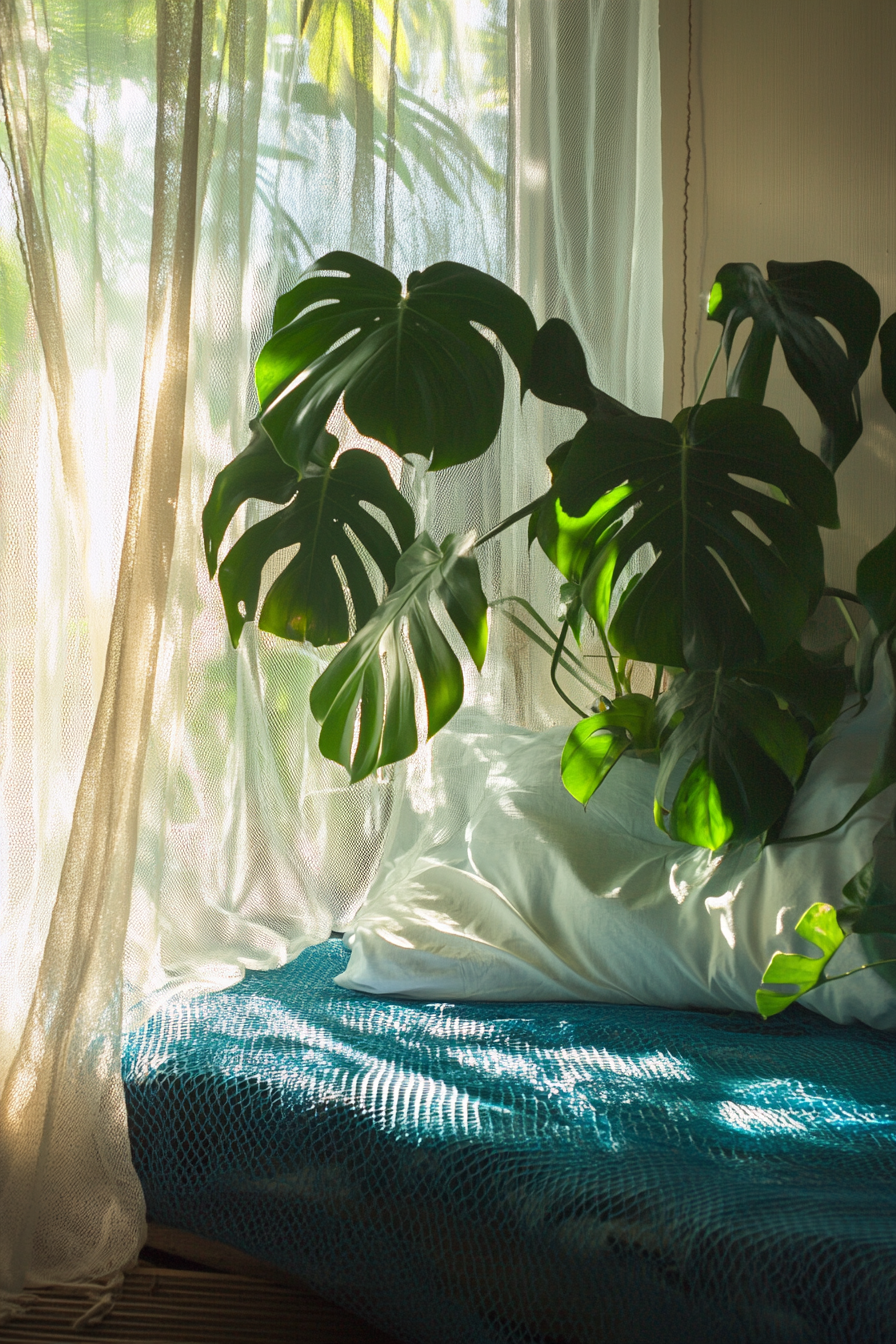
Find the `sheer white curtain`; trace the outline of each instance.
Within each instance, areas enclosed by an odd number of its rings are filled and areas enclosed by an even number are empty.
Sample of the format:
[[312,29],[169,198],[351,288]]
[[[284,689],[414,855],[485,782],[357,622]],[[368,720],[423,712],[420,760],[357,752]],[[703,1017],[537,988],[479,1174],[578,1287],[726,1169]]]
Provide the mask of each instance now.
[[[568,315],[584,339],[596,381],[642,410],[658,412],[661,390],[660,324],[641,296],[660,293],[659,103],[656,0],[318,0],[309,8],[292,0],[163,0],[130,5],[98,0],[0,0],[0,77],[6,126],[0,229],[0,1103],[0,1292],[16,1293],[23,1284],[113,1277],[141,1245],[144,1205],[130,1162],[119,1070],[119,1032],[169,996],[233,983],[246,967],[275,968],[346,920],[372,880],[395,801],[415,779],[438,791],[425,749],[411,765],[354,788],[318,752],[306,697],[323,657],[246,629],[239,650],[230,648],[217,590],[204,573],[199,516],[215,474],[246,441],[254,357],[269,332],[273,301],[317,254],[348,246],[405,273],[448,256],[484,268],[522,289],[540,317]],[[544,455],[575,422],[529,400],[520,412],[511,380],[500,445],[466,472],[466,492],[404,471],[402,483],[434,532],[488,527],[544,487]],[[543,655],[497,619],[484,677],[468,676],[471,700],[496,716],[539,727],[561,717]],[[549,568],[513,533],[484,556],[485,591],[523,594],[551,617],[557,589]]]

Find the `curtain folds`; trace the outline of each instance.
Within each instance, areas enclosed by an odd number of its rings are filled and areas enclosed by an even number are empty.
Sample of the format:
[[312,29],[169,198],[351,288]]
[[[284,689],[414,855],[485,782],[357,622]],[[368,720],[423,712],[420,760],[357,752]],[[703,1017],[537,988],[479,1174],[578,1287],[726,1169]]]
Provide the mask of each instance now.
[[[399,801],[411,799],[422,833],[453,788],[424,747],[411,762],[355,787],[318,753],[306,696],[328,653],[280,643],[250,627],[231,649],[216,587],[204,572],[200,514],[216,472],[246,443],[254,359],[269,332],[274,300],[324,251],[348,246],[405,274],[448,256],[488,270],[518,287],[539,316],[567,315],[582,335],[596,381],[641,410],[659,413],[662,359],[657,315],[646,321],[645,295],[660,293],[659,98],[656,0],[314,0],[151,0],[111,6],[103,0],[0,0],[0,86],[5,123],[0,201],[0,1220],[0,1299],[27,1284],[99,1280],[115,1274],[142,1244],[144,1201],[130,1161],[120,1073],[120,1033],[168,997],[233,984],[248,968],[275,968],[347,921],[368,889]],[[545,488],[545,455],[578,421],[528,398],[521,409],[511,377],[498,447],[449,482],[390,465],[430,531],[484,530]],[[484,676],[465,668],[469,700],[492,718],[544,727],[567,716],[550,686],[548,658],[496,614]],[[520,594],[553,619],[558,583],[544,558],[529,556],[523,527],[483,549],[486,593]],[[364,442],[339,410],[330,424],[345,446]],[[265,505],[250,504],[232,533],[264,516]]]

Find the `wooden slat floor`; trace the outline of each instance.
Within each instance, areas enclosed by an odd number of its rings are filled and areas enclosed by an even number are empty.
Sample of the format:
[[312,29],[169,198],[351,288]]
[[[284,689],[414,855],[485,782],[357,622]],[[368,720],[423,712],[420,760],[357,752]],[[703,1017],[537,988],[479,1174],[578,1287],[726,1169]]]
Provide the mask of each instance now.
[[[151,1229],[148,1247],[137,1266],[128,1272],[113,1309],[101,1322],[74,1333],[71,1325],[85,1310],[85,1297],[63,1289],[41,1290],[27,1313],[0,1326],[0,1344],[60,1344],[75,1337],[98,1344],[396,1344],[400,1343],[273,1269],[216,1243],[159,1228]],[[261,1275],[233,1272],[233,1264],[261,1266]],[[180,1252],[171,1250],[172,1242],[180,1247]],[[171,1267],[176,1263],[194,1268]],[[150,1259],[169,1263],[149,1263]]]

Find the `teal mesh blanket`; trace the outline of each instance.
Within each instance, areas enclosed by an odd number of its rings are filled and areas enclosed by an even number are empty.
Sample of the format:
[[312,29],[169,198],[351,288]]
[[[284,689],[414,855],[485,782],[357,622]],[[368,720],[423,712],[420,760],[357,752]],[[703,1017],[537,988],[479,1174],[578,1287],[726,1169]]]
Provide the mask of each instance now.
[[861,1028],[839,1028],[797,1007],[765,1025],[750,1016],[583,1004],[431,1004],[368,998],[331,983],[348,959],[345,947],[331,939],[277,972],[252,973],[230,990],[169,1007],[127,1039],[123,1065],[134,1155],[152,1220],[220,1240],[300,1275],[321,1293],[415,1344],[875,1344],[896,1339],[896,1164],[896,1061],[892,1038]]

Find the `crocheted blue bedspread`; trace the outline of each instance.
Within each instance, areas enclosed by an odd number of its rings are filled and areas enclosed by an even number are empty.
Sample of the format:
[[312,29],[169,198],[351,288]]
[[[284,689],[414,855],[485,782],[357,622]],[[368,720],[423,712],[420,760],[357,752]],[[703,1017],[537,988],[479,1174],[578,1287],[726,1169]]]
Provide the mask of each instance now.
[[123,1066],[134,1154],[152,1221],[218,1239],[299,1275],[323,1294],[409,1342],[432,1344],[872,1344],[896,1339],[896,1055],[893,1038],[864,1028],[840,1028],[797,1007],[765,1024],[752,1016],[584,1004],[445,1004],[370,998],[332,984],[349,953],[333,939],[274,972],[251,972],[233,989],[167,1007],[127,1039]]

